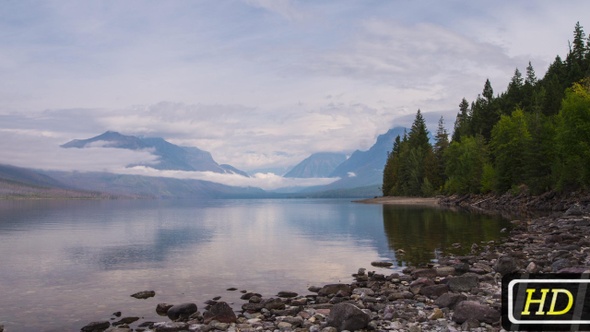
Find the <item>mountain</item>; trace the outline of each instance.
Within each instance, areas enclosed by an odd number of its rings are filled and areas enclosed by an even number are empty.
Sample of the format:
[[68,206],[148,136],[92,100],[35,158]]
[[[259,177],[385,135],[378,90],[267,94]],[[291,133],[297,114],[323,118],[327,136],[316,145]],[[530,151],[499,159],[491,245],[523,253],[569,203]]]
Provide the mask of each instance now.
[[342,178],[363,176],[374,172],[378,172],[382,173],[387,159],[388,154],[392,149],[394,140],[398,136],[403,136],[407,129],[403,127],[396,127],[391,129],[386,133],[378,136],[375,144],[368,151],[355,151],[351,156],[351,157],[337,167],[330,175],[330,177],[340,177]]
[[289,178],[324,178],[329,176],[336,168],[339,165],[346,160],[346,155],[341,153],[322,152],[313,154],[295,166],[287,173],[283,176]]
[[158,137],[140,137],[123,135],[117,132],[108,131],[100,135],[87,139],[76,139],[62,145],[63,148],[85,148],[95,146],[116,148],[132,150],[139,150],[150,149],[154,155],[159,156],[159,163],[148,166],[156,169],[163,170],[202,171],[208,171],[218,173],[238,174],[248,177],[247,173],[239,170],[229,165],[220,165],[214,160],[209,152],[193,147],[186,147],[178,146]]
[[308,193],[312,196],[343,196],[347,197],[362,196],[376,196],[381,194],[380,187],[382,183],[383,175],[383,170],[387,159],[388,153],[392,150],[394,141],[397,136],[403,136],[408,129],[403,127],[396,127],[387,131],[385,134],[379,135],[375,143],[369,150],[365,151],[356,150],[348,159],[343,162],[330,173],[328,177],[340,177],[341,179],[330,184],[305,189],[304,192]]
[[9,165],[0,164],[0,198],[88,198],[112,198],[114,196],[98,192],[76,190],[57,180],[49,176],[38,171]]
[[236,187],[200,180],[167,178],[163,177],[155,177],[97,172],[72,172],[50,171],[47,174],[63,183],[71,187],[108,193],[114,195],[127,197],[150,198],[251,198],[268,197],[272,196],[260,188],[245,187]]

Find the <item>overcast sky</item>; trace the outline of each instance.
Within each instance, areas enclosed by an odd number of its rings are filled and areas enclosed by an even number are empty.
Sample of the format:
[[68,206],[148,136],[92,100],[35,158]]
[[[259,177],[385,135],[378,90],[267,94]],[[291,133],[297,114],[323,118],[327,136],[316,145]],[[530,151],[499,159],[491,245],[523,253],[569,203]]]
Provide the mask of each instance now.
[[590,1],[339,1],[253,0],[172,1],[90,1],[66,0],[48,1],[5,0],[0,3],[0,163],[51,169],[109,169],[109,165],[152,158],[148,153],[123,154],[112,160],[97,150],[81,163],[78,152],[61,152],[58,146],[74,138],[89,138],[111,129],[129,135],[159,136],[179,145],[195,146],[212,153],[215,160],[247,171],[293,165],[315,152],[368,149],[378,136],[394,126],[409,126],[418,108],[426,115],[432,130],[441,114],[451,129],[462,97],[472,102],[481,91],[488,77],[496,93],[503,92],[516,67],[523,72],[530,60],[540,78],[556,55],[566,56],[575,23],[589,25]]

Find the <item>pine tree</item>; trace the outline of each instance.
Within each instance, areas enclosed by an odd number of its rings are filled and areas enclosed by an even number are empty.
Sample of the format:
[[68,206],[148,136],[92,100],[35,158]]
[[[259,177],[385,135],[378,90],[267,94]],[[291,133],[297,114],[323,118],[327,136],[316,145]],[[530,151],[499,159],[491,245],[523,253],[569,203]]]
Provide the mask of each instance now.
[[471,116],[469,110],[469,104],[464,97],[459,105],[459,112],[457,115],[454,126],[454,130],[452,138],[452,141],[456,141],[456,142],[460,141],[461,136],[466,135],[470,132],[470,126]]
[[448,138],[448,134],[444,126],[444,120],[442,116],[439,120],[437,131],[435,138],[435,144],[433,148],[436,164],[436,171],[431,178],[432,178],[431,183],[434,188],[437,189],[441,188],[446,180],[445,170],[446,164],[445,153],[450,144]]
[[502,96],[503,104],[501,108],[503,111],[503,113],[508,113],[512,112],[515,108],[521,104],[523,99],[523,94],[524,80],[520,71],[516,68],[513,76],[507,87],[506,93]]
[[472,107],[472,133],[482,135],[486,141],[489,141],[491,134],[491,130],[499,118],[499,113],[494,102],[493,90],[490,82],[488,78],[485,83],[482,95],[477,98]]

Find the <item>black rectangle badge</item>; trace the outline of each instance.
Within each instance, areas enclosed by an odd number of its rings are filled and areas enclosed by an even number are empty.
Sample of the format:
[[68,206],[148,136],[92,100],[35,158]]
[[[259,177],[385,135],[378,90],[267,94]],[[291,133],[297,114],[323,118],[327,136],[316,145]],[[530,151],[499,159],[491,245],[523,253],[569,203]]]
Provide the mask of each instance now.
[[508,331],[590,331],[590,273],[583,274],[512,274],[504,276],[502,283],[502,326]]

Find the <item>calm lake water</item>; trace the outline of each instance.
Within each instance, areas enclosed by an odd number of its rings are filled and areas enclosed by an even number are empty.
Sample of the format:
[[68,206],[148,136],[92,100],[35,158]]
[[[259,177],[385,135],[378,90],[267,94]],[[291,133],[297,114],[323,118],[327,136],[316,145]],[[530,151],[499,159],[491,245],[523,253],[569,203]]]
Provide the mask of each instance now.
[[[115,311],[122,311],[123,316],[136,316],[155,321],[167,320],[155,314],[156,303],[196,302],[201,312],[205,301],[218,295],[238,309],[244,302],[239,291],[227,291],[231,287],[260,293],[266,297],[274,296],[278,291],[289,290],[308,295],[308,286],[352,281],[351,275],[361,267],[388,274],[406,264],[421,264],[435,259],[438,252],[461,254],[469,251],[472,243],[498,239],[509,222],[496,217],[431,208],[354,204],[348,200],[222,200],[188,201],[165,200],[111,201],[0,201],[0,321],[7,331],[77,331],[91,321],[110,319]],[[141,290],[156,290],[156,297],[145,300],[133,299],[130,295]],[[396,263],[393,270],[374,268],[369,263],[376,260],[390,260]],[[464,249],[453,249],[452,243],[461,243]],[[397,249],[404,249],[405,255],[396,257]]]

